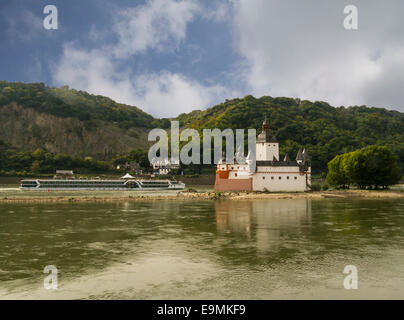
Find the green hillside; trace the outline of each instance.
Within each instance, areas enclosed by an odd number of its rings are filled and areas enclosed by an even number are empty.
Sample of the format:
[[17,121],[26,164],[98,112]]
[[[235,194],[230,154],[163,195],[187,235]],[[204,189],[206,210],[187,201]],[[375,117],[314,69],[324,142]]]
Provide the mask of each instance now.
[[[52,153],[61,153],[81,157],[92,156],[96,159],[110,161],[114,156],[128,154],[131,150],[148,148],[147,135],[151,128],[169,128],[169,119],[157,119],[135,107],[117,103],[106,97],[94,95],[64,87],[58,88],[50,88],[41,83],[26,84],[0,81],[0,139],[14,146],[19,150],[32,152],[39,148]],[[291,155],[295,155],[300,147],[306,147],[313,160],[313,172],[326,174],[327,163],[337,155],[359,149],[369,145],[385,145],[398,157],[400,166],[404,169],[404,113],[378,108],[369,108],[364,106],[342,107],[335,108],[324,102],[301,101],[300,99],[263,97],[258,99],[248,95],[245,98],[229,100],[206,110],[179,115],[176,119],[180,121],[182,127],[196,128],[200,131],[204,128],[237,129],[260,128],[264,117],[268,118],[271,126],[280,143],[282,156],[287,152]]]
[[389,147],[398,158],[400,166],[404,168],[404,114],[397,111],[390,111],[380,108],[369,108],[364,106],[344,107],[335,108],[324,102],[301,101],[297,99],[264,97],[257,99],[251,96],[240,99],[228,100],[224,103],[215,106],[204,111],[195,111],[188,114],[181,114],[178,119],[183,127],[204,128],[218,128],[222,129],[229,128],[235,129],[240,128],[260,128],[264,117],[267,116],[272,129],[280,142],[281,156],[286,152],[295,156],[300,147],[306,147],[313,160],[313,170],[318,173],[326,171],[327,163],[337,155],[355,150],[370,145],[383,145]]
[[117,103],[107,97],[96,95],[92,95],[87,92],[71,89],[67,86],[59,88],[54,88],[47,87],[42,83],[36,83],[26,84],[18,82],[11,83],[4,81],[0,81],[0,106],[6,105],[14,102],[19,105],[26,108],[31,108],[42,113],[47,113],[59,117],[72,117],[85,122],[89,125],[96,120],[101,120],[116,123],[120,128],[127,129],[141,126],[151,128],[161,123],[148,114],[136,107]]
[[129,152],[135,149],[148,147],[147,134],[151,128],[167,126],[167,120],[163,121],[155,118],[136,107],[117,103],[109,98],[71,89],[66,86],[59,88],[50,88],[41,83],[26,84],[17,82],[13,83],[0,80],[0,139],[14,146],[19,150],[32,152],[39,148],[54,153],[60,153],[83,157],[90,156],[102,160],[110,160],[115,154]]

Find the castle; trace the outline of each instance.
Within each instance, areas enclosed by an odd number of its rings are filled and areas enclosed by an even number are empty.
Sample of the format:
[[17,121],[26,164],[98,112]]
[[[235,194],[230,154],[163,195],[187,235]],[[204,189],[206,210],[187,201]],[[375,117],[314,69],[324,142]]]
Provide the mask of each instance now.
[[276,138],[271,132],[269,125],[265,119],[262,126],[262,131],[258,136],[256,140],[256,160],[254,166],[254,160],[247,158],[246,162],[241,164],[227,164],[225,160],[220,161],[217,167],[215,186],[215,191],[255,191],[284,192],[303,192],[311,189],[311,160],[306,150],[300,149],[295,160],[291,160],[287,153],[282,161],[279,160],[279,144]]

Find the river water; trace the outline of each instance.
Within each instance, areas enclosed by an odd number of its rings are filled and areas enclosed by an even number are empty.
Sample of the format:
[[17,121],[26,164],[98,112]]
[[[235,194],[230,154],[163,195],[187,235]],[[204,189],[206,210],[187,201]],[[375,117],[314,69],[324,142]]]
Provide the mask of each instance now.
[[[164,201],[104,203],[0,204],[0,299],[262,299],[333,299],[404,298],[404,200],[327,199],[323,200],[296,199],[291,200],[217,201]],[[58,271],[58,290],[44,290],[44,266],[55,265]],[[344,289],[344,267],[352,264],[358,269],[358,290]]]

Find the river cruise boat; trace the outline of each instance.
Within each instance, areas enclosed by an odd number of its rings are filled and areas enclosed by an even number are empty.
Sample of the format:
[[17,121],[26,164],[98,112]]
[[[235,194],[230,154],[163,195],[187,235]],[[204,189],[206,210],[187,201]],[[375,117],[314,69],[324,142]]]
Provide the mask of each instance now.
[[166,180],[140,180],[134,179],[122,180],[124,179],[116,180],[107,180],[73,179],[28,179],[21,181],[20,189],[25,190],[40,190],[44,191],[59,190],[63,191],[74,190],[104,190],[102,191],[111,190],[132,191],[141,190],[181,190],[185,189],[185,184],[181,182]]

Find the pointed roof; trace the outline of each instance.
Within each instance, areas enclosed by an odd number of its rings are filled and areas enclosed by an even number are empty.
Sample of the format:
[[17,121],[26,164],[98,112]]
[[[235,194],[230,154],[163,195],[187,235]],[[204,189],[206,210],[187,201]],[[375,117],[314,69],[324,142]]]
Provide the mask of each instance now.
[[302,151],[303,150],[299,149],[296,159],[298,162],[299,160],[303,161],[304,159],[302,152]]
[[286,153],[284,158],[284,162],[289,162],[290,160],[289,154],[287,153]]
[[304,160],[309,161],[311,160],[310,156],[309,156],[307,151],[306,150],[305,148],[302,153],[302,155],[304,159]]
[[258,136],[256,141],[260,143],[267,142],[277,142],[277,140],[275,136],[271,134],[271,132],[269,124],[265,116],[265,120],[263,122],[262,127],[262,131]]

